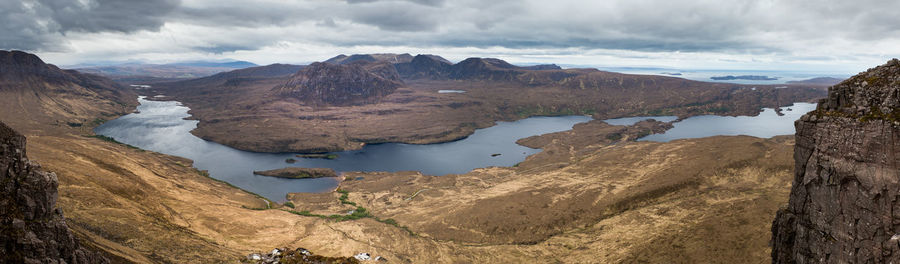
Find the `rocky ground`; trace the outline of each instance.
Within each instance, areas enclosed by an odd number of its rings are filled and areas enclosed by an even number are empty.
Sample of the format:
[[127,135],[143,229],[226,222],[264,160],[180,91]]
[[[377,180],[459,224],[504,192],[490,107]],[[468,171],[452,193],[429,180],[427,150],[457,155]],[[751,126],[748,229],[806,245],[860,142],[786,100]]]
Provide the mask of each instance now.
[[42,170],[39,164],[28,160],[26,156],[26,139],[11,128],[0,122],[0,209],[0,262],[5,263],[109,263],[109,259],[94,251],[82,247],[68,227],[62,211],[57,206],[58,188],[58,179],[56,174]]

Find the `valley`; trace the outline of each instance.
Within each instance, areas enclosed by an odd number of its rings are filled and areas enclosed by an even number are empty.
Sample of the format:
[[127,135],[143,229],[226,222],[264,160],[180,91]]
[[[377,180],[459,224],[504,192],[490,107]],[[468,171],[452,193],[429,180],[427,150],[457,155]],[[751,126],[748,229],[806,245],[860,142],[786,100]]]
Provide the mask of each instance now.
[[[632,116],[673,115],[684,117],[707,114],[728,115],[756,115],[760,108],[786,106],[796,102],[804,102],[823,96],[825,86],[807,85],[790,85],[787,89],[770,86],[709,83],[660,76],[619,74],[591,69],[548,69],[536,70],[512,65],[497,59],[471,58],[452,65],[430,55],[418,55],[409,62],[391,64],[373,59],[348,62],[359,67],[354,72],[346,64],[345,71],[329,72],[335,79],[360,77],[362,73],[382,79],[375,75],[385,74],[393,87],[399,81],[403,83],[390,93],[371,94],[365,104],[332,105],[324,101],[314,101],[283,95],[277,87],[310,73],[302,70],[292,77],[279,65],[261,66],[188,81],[155,84],[140,93],[161,100],[176,100],[191,108],[190,114],[201,122],[192,133],[201,138],[239,149],[257,152],[328,152],[360,149],[366,144],[393,142],[423,144],[452,141],[466,137],[476,129],[492,126],[497,121],[510,121],[534,116],[591,115],[595,120]],[[330,89],[334,83],[321,79],[304,85]],[[439,93],[440,90],[462,90],[466,93]],[[386,70],[366,70],[358,64]]]
[[[387,95],[375,93],[376,103],[354,101],[349,106],[313,105],[295,98],[277,99],[266,91],[293,74],[250,68],[257,73],[230,72],[237,77],[151,84],[151,90],[131,91],[126,85],[113,86],[133,97],[106,97],[92,85],[68,100],[72,104],[49,104],[20,91],[36,87],[26,82],[0,90],[11,103],[0,119],[29,138],[29,157],[60,176],[59,205],[76,235],[90,247],[105,253],[113,262],[232,262],[253,251],[302,247],[324,256],[351,256],[364,251],[399,263],[442,262],[658,262],[674,258],[692,262],[764,262],[769,259],[768,228],[776,210],[786,201],[791,182],[793,137],[781,136],[768,139],[738,136],[675,140],[670,142],[634,142],[639,136],[666,131],[672,125],[656,121],[644,121],[629,125],[610,125],[598,120],[575,125],[572,129],[518,140],[521,145],[542,149],[515,166],[479,168],[466,173],[432,177],[415,171],[385,172],[345,172],[336,192],[288,194],[290,205],[277,203],[210,178],[208,173],[193,168],[191,160],[144,150],[110,140],[87,136],[101,123],[84,122],[100,118],[110,120],[134,110],[138,93],[164,100],[182,100],[199,123],[195,134],[218,132],[223,137],[208,137],[223,144],[258,150],[309,152],[358,149],[364,144],[384,142],[431,143],[459,139],[502,120],[516,120],[539,115],[591,114],[594,119],[656,114],[686,117],[728,109],[720,114],[758,114],[761,108],[813,100],[825,92],[820,88],[801,86],[789,89],[759,88],[689,82],[675,78],[593,72],[568,79],[631,83],[627,93],[606,93],[623,87],[580,89],[558,83],[523,86],[520,75],[551,76],[579,70],[497,70],[488,65],[489,71],[450,71],[447,76],[480,76],[475,80],[441,79],[413,79]],[[648,87],[654,88],[687,87],[656,98]],[[70,83],[51,85],[54,99]],[[463,90],[467,93],[440,94],[437,90]],[[325,140],[322,135],[348,135]],[[27,119],[18,118],[23,112],[34,117]],[[82,126],[66,124],[80,119]],[[621,79],[603,79],[598,76],[613,76]],[[516,80],[493,81],[511,76]]]

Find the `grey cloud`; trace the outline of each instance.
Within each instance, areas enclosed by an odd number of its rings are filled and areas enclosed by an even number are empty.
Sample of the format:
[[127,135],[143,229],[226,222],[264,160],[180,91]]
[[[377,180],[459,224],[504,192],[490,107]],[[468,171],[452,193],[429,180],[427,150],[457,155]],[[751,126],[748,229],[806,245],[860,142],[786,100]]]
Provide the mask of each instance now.
[[[423,5],[434,6],[442,6],[445,2],[445,0],[398,0],[401,1],[410,2],[419,4]],[[351,4],[364,3],[380,2],[399,1],[397,0],[347,0],[347,3]]]
[[150,30],[157,29],[164,24],[164,16],[174,10],[180,4],[180,0],[97,0],[83,1],[61,0],[37,0],[40,4],[49,9],[53,21],[57,23],[63,32],[70,31],[100,32],[107,31],[130,32],[140,30]]
[[19,49],[28,50],[49,48],[56,49],[60,48],[55,43],[59,36],[55,34],[58,30],[58,26],[50,21],[38,19],[46,14],[43,9],[35,8],[34,3],[29,2],[9,1],[0,1],[0,29],[4,33],[0,35],[0,48],[5,49]]
[[836,41],[864,43],[892,38],[900,34],[900,18],[893,10],[900,10],[900,1],[886,0],[787,0],[689,1],[685,0],[653,1],[613,0],[607,1],[547,0],[418,0],[272,1],[254,3],[238,0],[196,0],[184,7],[176,0],[117,1],[107,0],[75,1],[71,0],[0,0],[0,28],[8,32],[0,36],[0,48],[48,48],[54,43],[63,43],[68,32],[127,32],[157,29],[166,22],[188,25],[187,31],[208,28],[225,29],[216,34],[201,31],[192,37],[202,39],[191,44],[195,50],[216,53],[238,50],[253,50],[280,42],[301,42],[339,46],[373,45],[427,47],[470,47],[616,49],[642,51],[723,51],[739,53],[790,53],[817,42],[825,44]]
[[27,0],[21,1],[0,1],[0,28],[4,29],[4,33],[0,38],[0,48],[9,49],[40,50],[64,50],[66,45],[64,35],[69,32],[131,32],[139,30],[156,30],[165,22],[164,16],[176,8],[180,1],[175,0],[144,0],[126,1],[104,0],[75,1],[65,0]]
[[226,26],[256,27],[263,26],[285,26],[304,21],[315,20],[323,13],[312,7],[308,7],[305,5],[294,5],[285,3],[257,4],[248,4],[244,2],[240,2],[231,4],[223,3],[215,6],[198,8],[196,7],[184,7],[174,12],[171,19],[181,21],[185,23],[219,27]]
[[194,47],[194,49],[209,53],[219,54],[241,50],[254,50],[257,48],[252,46],[230,45],[215,45],[217,46],[205,47]]
[[384,2],[382,3],[374,2],[362,7],[354,7],[349,10],[349,19],[359,23],[371,25],[387,31],[427,31],[435,29],[438,26],[440,17],[433,14],[434,8],[395,2]]

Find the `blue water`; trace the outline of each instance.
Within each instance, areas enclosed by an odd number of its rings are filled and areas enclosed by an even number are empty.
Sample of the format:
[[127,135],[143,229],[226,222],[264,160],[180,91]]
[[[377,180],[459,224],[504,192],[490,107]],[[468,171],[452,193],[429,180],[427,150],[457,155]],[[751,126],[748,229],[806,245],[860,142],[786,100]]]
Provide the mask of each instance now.
[[816,103],[796,103],[791,106],[781,108],[784,116],[778,116],[773,108],[766,108],[757,116],[739,116],[735,117],[707,115],[691,117],[681,121],[673,123],[674,127],[661,134],[655,134],[644,137],[638,141],[649,141],[666,142],[678,139],[707,137],[721,135],[746,135],[764,138],[795,133],[794,122],[804,114],[815,109]]
[[[512,122],[498,122],[495,126],[477,130],[470,136],[462,140],[439,144],[415,145],[394,143],[369,145],[358,151],[335,152],[340,156],[335,160],[295,158],[295,153],[260,153],[243,151],[201,139],[189,133],[199,121],[182,119],[189,116],[187,107],[173,101],[151,101],[139,98],[138,113],[130,114],[108,122],[95,129],[96,133],[114,138],[118,141],[148,150],[192,159],[196,168],[209,171],[211,177],[222,180],[275,201],[283,201],[288,192],[321,192],[336,188],[338,178],[298,179],[288,179],[254,175],[252,171],[275,169],[287,167],[317,167],[332,168],[339,172],[350,171],[420,171],[425,174],[434,175],[457,174],[465,173],[473,169],[491,166],[512,166],[540,150],[517,145],[516,140],[531,136],[568,130],[574,125],[592,119],[586,116],[534,117]],[[290,165],[284,161],[292,157],[298,161]]]
[[[118,141],[144,149],[192,159],[196,168],[209,171],[211,177],[222,180],[275,201],[283,201],[288,192],[322,192],[335,188],[340,181],[336,178],[300,179],[288,179],[254,175],[253,171],[275,169],[287,167],[317,167],[332,168],[339,172],[352,171],[418,171],[431,175],[461,174],[476,168],[495,166],[511,166],[540,151],[516,144],[516,140],[531,136],[568,130],[574,125],[592,119],[586,116],[534,117],[512,122],[498,122],[495,126],[477,130],[470,136],[462,140],[438,144],[418,145],[394,143],[369,145],[358,151],[335,152],[340,156],[335,160],[297,158],[294,153],[260,153],[243,151],[199,138],[190,133],[199,121],[186,119],[189,109],[174,101],[149,101],[141,97],[137,113],[127,115],[108,122],[95,129],[96,133],[114,138]],[[776,115],[773,109],[764,109],[758,116],[750,117],[697,116],[673,123],[674,127],[663,134],[650,135],[638,140],[665,142],[676,139],[705,137],[719,135],[744,135],[767,137],[794,133],[793,122],[805,113],[814,109],[816,104],[797,103],[792,106],[783,108],[784,117]],[[614,125],[631,125],[642,120],[653,119],[665,122],[677,120],[675,116],[651,116],[610,119],[604,121]],[[289,164],[284,161],[289,158],[295,159],[297,163]]]

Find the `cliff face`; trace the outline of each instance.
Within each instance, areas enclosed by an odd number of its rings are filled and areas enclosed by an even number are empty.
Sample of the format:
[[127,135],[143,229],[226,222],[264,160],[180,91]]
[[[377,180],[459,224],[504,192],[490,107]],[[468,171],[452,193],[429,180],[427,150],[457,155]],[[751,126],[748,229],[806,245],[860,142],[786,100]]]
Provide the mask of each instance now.
[[895,59],[882,66],[871,69],[830,88],[828,97],[820,102],[817,110],[806,115],[796,122],[795,175],[788,207],[779,211],[773,224],[773,263],[883,263],[900,261],[900,187],[900,99],[900,61]]
[[56,174],[41,171],[39,164],[28,161],[25,154],[25,137],[0,122],[0,209],[0,263],[108,263],[108,259],[81,247],[67,227],[61,211],[56,207],[58,182]]
[[383,62],[369,63],[360,61],[344,65],[337,65],[326,63],[314,63],[306,67],[295,74],[283,85],[276,87],[276,91],[286,96],[290,96],[315,105],[348,105],[374,102],[384,96],[391,94],[397,88],[403,85],[399,75],[392,65]]

